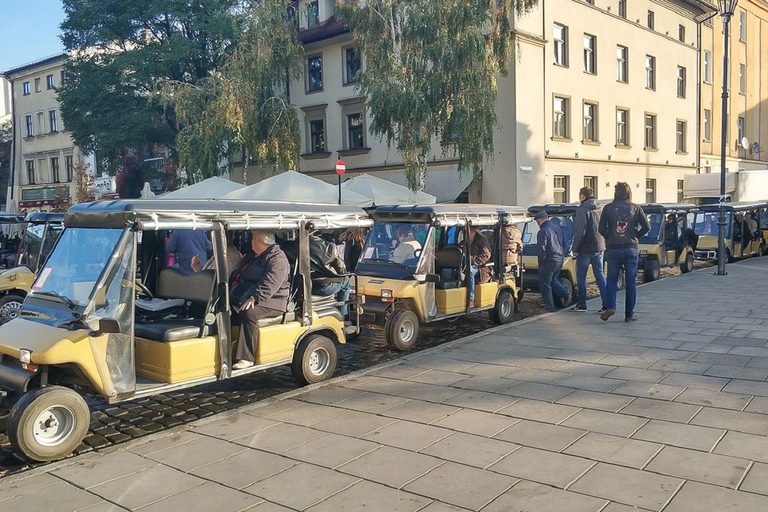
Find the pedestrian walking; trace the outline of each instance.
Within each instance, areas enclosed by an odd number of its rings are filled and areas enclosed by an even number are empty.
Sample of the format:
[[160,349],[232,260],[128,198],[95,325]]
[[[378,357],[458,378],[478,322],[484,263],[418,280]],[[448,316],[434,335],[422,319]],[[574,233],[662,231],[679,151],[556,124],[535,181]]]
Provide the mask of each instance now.
[[580,204],[574,215],[574,236],[572,246],[572,252],[576,260],[577,284],[577,303],[571,310],[575,312],[587,312],[586,298],[587,276],[588,270],[591,265],[603,304],[600,313],[606,309],[606,283],[603,270],[604,262],[605,240],[599,232],[600,209],[594,197],[594,190],[590,187],[583,187],[579,192]]
[[533,216],[539,227],[537,238],[538,271],[540,292],[548,311],[553,312],[557,310],[554,303],[553,293],[561,298],[562,304],[568,305],[572,297],[559,280],[559,274],[563,266],[565,251],[565,242],[563,233],[560,227],[550,222],[546,211],[540,211]]
[[599,232],[606,240],[606,250],[605,255],[608,267],[605,305],[605,309],[601,314],[601,320],[606,321],[616,313],[616,297],[619,272],[623,269],[625,273],[625,322],[637,321],[637,317],[634,313],[637,297],[638,247],[638,239],[650,231],[650,224],[642,208],[631,202],[632,194],[630,185],[619,181],[615,186],[614,200],[603,208],[599,224]]

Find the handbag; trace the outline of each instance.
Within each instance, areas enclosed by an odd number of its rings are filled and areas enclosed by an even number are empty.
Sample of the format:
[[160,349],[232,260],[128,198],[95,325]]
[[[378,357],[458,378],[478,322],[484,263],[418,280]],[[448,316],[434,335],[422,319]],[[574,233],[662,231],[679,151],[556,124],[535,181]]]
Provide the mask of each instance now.
[[230,289],[230,306],[238,312],[242,306],[248,299],[254,295],[256,289],[256,285],[246,280],[242,280]]

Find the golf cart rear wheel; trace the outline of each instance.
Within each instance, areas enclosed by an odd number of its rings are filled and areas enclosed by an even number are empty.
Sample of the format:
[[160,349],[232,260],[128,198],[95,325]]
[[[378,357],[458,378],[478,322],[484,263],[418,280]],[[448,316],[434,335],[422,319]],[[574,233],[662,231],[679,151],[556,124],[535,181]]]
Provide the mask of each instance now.
[[499,324],[506,324],[512,322],[515,309],[515,301],[511,293],[505,290],[499,292],[493,309],[489,310],[490,317],[493,322]]
[[300,384],[312,384],[326,380],[332,376],[335,370],[337,359],[337,353],[334,343],[327,337],[317,334],[306,336],[300,343],[294,354],[291,370],[293,376]]
[[564,277],[559,279],[561,283],[566,290],[568,294],[564,297],[555,296],[556,304],[563,308],[568,307],[572,302],[573,297],[574,287],[573,283],[567,278]]
[[688,273],[692,271],[694,266],[694,258],[693,253],[689,252],[686,256],[684,262],[680,265],[680,269],[682,273]]
[[385,337],[388,344],[397,351],[405,351],[409,350],[415,345],[419,331],[419,321],[417,316],[410,310],[397,310],[390,315],[385,324]]
[[647,259],[644,266],[644,282],[652,282],[658,280],[660,277],[660,265],[658,260],[654,259]]

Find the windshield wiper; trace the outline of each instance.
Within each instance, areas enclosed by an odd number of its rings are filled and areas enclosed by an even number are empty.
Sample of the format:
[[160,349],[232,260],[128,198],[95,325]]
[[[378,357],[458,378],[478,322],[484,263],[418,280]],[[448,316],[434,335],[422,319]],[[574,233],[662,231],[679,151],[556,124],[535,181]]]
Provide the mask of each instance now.
[[74,310],[78,307],[78,304],[71,299],[54,291],[43,291],[41,292],[34,292],[33,295],[38,295],[51,296],[59,299],[67,305],[69,309]]

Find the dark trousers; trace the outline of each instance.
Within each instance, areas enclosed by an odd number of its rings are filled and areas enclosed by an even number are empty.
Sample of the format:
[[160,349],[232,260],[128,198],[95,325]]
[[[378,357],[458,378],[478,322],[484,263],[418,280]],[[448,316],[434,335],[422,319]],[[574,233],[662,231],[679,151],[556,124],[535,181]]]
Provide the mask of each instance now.
[[551,312],[557,311],[554,302],[553,293],[559,297],[564,298],[567,296],[567,291],[559,280],[559,273],[563,267],[564,259],[561,257],[555,257],[539,263],[538,272],[540,293],[548,310]]
[[236,353],[236,360],[243,360],[255,362],[255,354],[258,341],[258,323],[259,319],[282,316],[284,312],[274,309],[258,306],[245,310],[239,311],[240,327],[239,338]]
[[617,292],[619,273],[623,269],[625,273],[625,318],[630,318],[633,316],[637,298],[637,285],[636,281],[638,272],[639,256],[638,249],[633,247],[628,247],[619,249],[608,249],[605,254],[608,270],[605,305],[606,308],[616,311]]

